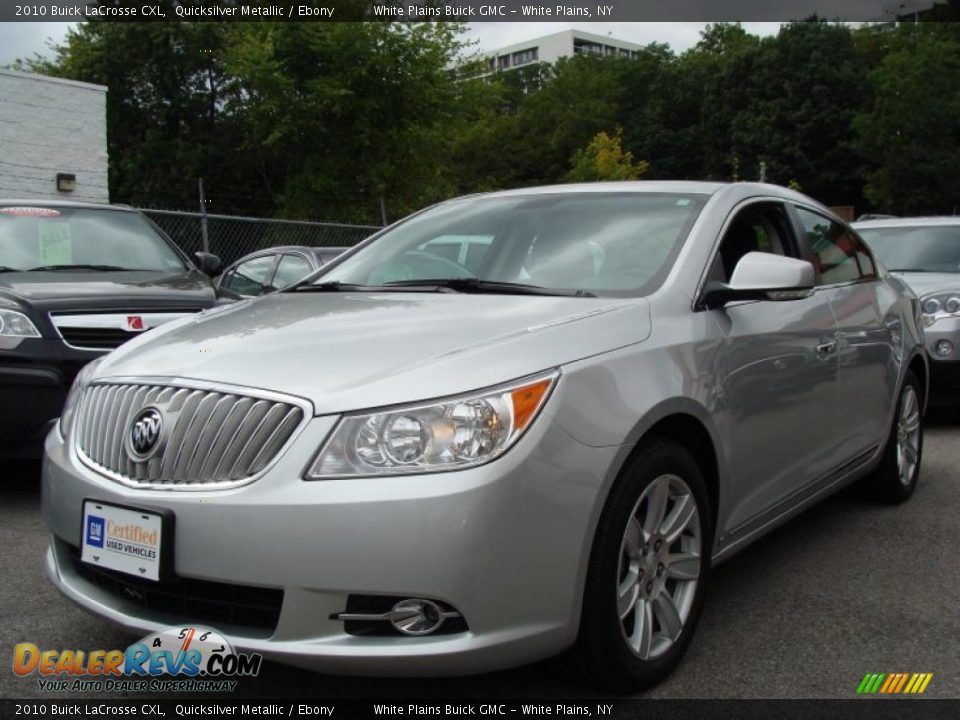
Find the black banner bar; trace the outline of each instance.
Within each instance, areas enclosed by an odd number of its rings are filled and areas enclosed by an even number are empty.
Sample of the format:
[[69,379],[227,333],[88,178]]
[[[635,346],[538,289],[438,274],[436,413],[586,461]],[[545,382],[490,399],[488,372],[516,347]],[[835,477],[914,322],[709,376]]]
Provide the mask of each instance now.
[[960,700],[904,699],[798,700],[621,700],[614,699],[530,700],[404,700],[386,701],[354,700],[215,700],[185,698],[176,700],[125,699],[45,700],[0,700],[0,718],[130,718],[147,720],[189,718],[293,718],[299,720],[342,720],[358,718],[457,718],[478,717],[491,719],[540,717],[562,720],[754,720],[882,720],[888,719],[911,720],[960,717]]
[[783,21],[800,20],[816,16],[823,19],[847,21],[948,20],[958,13],[956,5],[947,0],[755,0],[556,0],[405,0],[368,2],[364,0],[182,0],[25,0],[21,2],[4,2],[0,8],[0,21],[55,21],[74,22],[83,20],[157,22],[201,21],[320,21],[326,22],[365,21],[575,22],[582,23],[625,22]]

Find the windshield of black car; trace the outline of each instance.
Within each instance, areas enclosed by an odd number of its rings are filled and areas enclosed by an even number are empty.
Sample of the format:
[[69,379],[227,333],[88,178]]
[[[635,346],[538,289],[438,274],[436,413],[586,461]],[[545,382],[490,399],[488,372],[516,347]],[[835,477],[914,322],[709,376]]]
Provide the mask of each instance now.
[[178,272],[185,268],[183,261],[143,216],[138,213],[105,209],[31,206],[0,206],[0,265],[23,271],[39,268],[52,268],[89,265],[110,266],[123,269]]
[[685,237],[706,201],[705,195],[643,192],[564,192],[461,199],[439,205],[405,221],[315,279],[317,283],[336,281],[347,285],[378,286],[421,280],[438,282],[465,278],[530,285],[554,290],[582,290],[600,296],[646,295],[656,289],[669,271]]
[[902,227],[862,228],[857,230],[887,269],[922,272],[960,272],[960,224],[955,225]]

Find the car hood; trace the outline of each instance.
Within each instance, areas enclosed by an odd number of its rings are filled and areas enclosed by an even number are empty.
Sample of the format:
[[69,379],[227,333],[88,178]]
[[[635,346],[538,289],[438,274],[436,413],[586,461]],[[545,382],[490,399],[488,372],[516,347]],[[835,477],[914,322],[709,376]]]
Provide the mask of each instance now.
[[48,310],[63,309],[126,307],[136,306],[144,309],[161,306],[166,307],[203,308],[213,305],[215,295],[211,282],[204,274],[192,270],[175,272],[153,271],[45,271],[0,273],[0,297],[19,298]]
[[900,278],[920,297],[936,292],[955,290],[960,294],[960,273],[935,273],[898,271],[890,273]]
[[312,400],[318,415],[440,397],[491,386],[644,340],[650,333],[649,309],[646,300],[424,293],[282,293],[223,307],[175,322],[133,340],[107,357],[96,376],[176,377],[271,390]]

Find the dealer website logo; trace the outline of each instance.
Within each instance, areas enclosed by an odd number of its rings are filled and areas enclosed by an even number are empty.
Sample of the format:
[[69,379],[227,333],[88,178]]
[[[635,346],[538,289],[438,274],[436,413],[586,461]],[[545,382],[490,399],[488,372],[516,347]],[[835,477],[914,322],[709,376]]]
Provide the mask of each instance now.
[[25,678],[37,674],[40,690],[103,691],[148,691],[221,692],[234,690],[239,682],[235,678],[258,676],[263,656],[255,653],[238,653],[220,633],[209,628],[198,626],[170,628],[150,635],[122,650],[41,650],[35,643],[20,643],[14,647],[13,671],[17,676]]
[[872,694],[897,695],[902,694],[923,694],[933,677],[933,673],[867,673],[863,678],[857,688],[856,692],[861,695]]

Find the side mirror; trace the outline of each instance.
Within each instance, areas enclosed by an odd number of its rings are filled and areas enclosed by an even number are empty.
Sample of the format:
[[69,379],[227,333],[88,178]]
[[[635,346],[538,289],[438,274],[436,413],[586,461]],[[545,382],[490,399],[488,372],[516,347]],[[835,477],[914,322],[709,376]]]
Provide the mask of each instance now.
[[722,307],[730,302],[749,300],[763,300],[782,301],[800,299],[811,296],[815,283],[814,268],[809,262],[770,253],[750,252],[743,256],[737,264],[728,284],[712,282],[706,286],[701,302],[704,307],[711,309]]
[[220,270],[222,266],[221,260],[218,255],[202,252],[197,252],[193,255],[197,259],[198,266],[201,271],[209,276],[215,276]]

